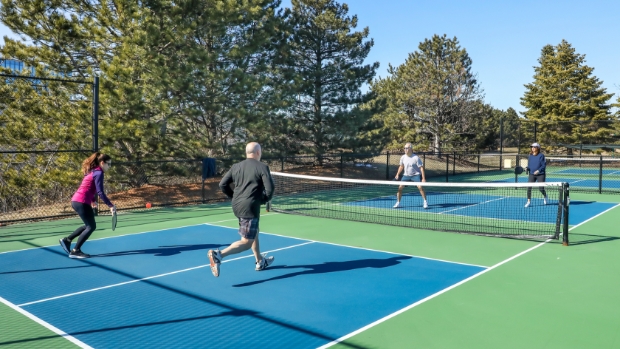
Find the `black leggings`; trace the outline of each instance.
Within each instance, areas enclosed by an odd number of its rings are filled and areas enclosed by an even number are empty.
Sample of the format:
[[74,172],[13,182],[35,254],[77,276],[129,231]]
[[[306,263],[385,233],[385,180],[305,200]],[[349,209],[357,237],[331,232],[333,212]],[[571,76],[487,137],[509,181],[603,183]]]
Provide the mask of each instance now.
[[89,238],[92,233],[96,228],[95,215],[91,205],[85,204],[80,202],[72,201],[72,206],[84,223],[84,225],[76,229],[67,239],[72,240],[79,236],[78,241],[74,248],[76,250],[80,250],[85,241]]
[[[529,182],[545,182],[546,176],[545,174],[533,175],[535,174],[529,174],[528,181]],[[531,194],[532,188],[528,186],[527,193],[527,199],[530,200],[531,198]],[[546,196],[546,192],[544,188],[543,187],[539,187],[540,192],[542,193],[545,198]]]

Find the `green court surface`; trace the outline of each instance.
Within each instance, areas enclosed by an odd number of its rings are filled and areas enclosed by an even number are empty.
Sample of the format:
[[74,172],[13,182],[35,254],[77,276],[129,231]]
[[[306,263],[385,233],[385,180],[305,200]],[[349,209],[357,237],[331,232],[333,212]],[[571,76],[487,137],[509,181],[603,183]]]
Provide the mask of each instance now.
[[[564,247],[556,240],[545,242],[487,237],[273,213],[262,214],[260,231],[287,236],[490,267],[487,271],[352,333],[331,348],[620,348],[619,316],[620,264],[617,257],[620,243],[620,206],[612,209],[570,230],[571,247]],[[119,214],[119,228],[111,232],[109,216],[98,216],[98,229],[90,239],[95,239],[207,223],[233,227],[238,226],[228,203],[152,210]],[[73,348],[77,346],[7,305],[0,303],[0,348]],[[0,228],[0,252],[53,245],[80,223],[75,218],[55,221],[16,225]],[[572,199],[620,203],[620,196],[572,193]],[[207,263],[206,255],[204,260],[196,261],[197,265]],[[210,335],[204,333],[206,344]]]

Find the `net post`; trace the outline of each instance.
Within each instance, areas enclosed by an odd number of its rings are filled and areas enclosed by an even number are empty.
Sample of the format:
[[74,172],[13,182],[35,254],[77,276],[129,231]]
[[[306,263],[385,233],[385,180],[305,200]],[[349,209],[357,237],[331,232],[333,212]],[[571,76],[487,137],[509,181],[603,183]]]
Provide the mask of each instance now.
[[564,183],[562,188],[563,194],[563,216],[564,218],[562,232],[562,246],[569,246],[569,207],[570,203],[569,190],[569,183]]
[[386,180],[387,180],[391,179],[389,177],[390,156],[390,152],[388,150],[386,153]]
[[599,194],[603,193],[602,192],[602,183],[603,165],[603,157],[604,156],[600,155],[599,164]]

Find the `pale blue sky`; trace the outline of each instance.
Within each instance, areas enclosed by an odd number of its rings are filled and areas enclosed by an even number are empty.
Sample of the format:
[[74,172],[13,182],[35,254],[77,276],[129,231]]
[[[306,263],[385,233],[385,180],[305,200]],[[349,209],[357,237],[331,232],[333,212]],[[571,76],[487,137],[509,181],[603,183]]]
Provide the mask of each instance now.
[[[537,62],[542,47],[547,44],[557,45],[564,38],[581,54],[586,54],[586,64],[595,68],[594,73],[603,83],[608,92],[615,93],[614,100],[620,95],[620,25],[618,19],[620,12],[620,0],[595,0],[585,1],[563,0],[540,1],[530,0],[508,1],[494,0],[353,0],[344,2],[349,5],[350,14],[358,14],[359,28],[368,26],[375,44],[368,58],[368,62],[380,61],[378,76],[386,77],[388,64],[397,65],[402,64],[409,53],[415,51],[419,43],[435,34],[456,36],[473,60],[473,68],[485,92],[485,101],[497,108],[504,109],[512,107],[521,112],[520,98],[525,90],[523,85],[532,81],[533,67]],[[8,35],[15,37],[6,27],[0,24],[0,36]],[[290,0],[283,0],[283,6],[290,6]]]

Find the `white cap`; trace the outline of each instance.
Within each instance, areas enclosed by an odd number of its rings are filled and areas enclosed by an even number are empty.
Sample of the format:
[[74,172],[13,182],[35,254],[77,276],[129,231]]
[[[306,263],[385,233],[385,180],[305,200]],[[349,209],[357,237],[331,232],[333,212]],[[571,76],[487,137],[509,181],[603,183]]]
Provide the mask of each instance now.
[[533,147],[540,148],[540,145],[538,143],[534,143],[530,146]]

